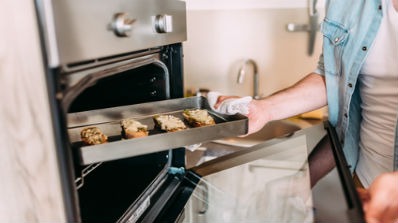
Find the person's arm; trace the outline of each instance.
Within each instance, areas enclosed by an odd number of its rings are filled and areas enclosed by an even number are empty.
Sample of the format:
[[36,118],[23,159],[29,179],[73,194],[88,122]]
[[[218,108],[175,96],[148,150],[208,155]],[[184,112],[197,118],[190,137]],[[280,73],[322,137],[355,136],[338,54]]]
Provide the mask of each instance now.
[[398,171],[394,172],[382,174],[375,179],[368,189],[357,189],[363,204],[363,209],[365,213],[365,220],[369,223],[398,223]]
[[[249,120],[249,129],[248,134],[254,133],[262,128],[266,123],[270,121],[283,119],[320,108],[327,104],[326,90],[325,81],[323,76],[315,73],[311,73],[290,87],[286,88],[260,100],[253,100],[249,105],[249,112],[248,116]],[[224,100],[232,97],[228,96],[220,96],[215,106],[216,107]]]

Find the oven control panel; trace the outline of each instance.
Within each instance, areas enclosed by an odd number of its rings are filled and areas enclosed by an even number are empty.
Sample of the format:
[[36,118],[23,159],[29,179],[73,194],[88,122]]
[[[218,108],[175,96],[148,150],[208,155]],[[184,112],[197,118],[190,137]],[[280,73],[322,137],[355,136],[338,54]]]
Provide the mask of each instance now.
[[[110,29],[114,31],[115,35],[119,37],[129,37],[133,29],[133,25],[136,20],[131,16],[127,14],[129,13],[116,13],[114,16],[113,20],[111,23]],[[171,33],[173,30],[173,22],[172,18],[174,18],[170,15],[164,14],[159,14],[161,15],[152,16],[152,25],[154,30],[158,33]]]
[[186,2],[178,0],[88,0],[83,1],[77,0],[70,0],[66,1],[44,1],[43,11],[45,12],[41,17],[41,21],[45,27],[46,43],[48,50],[50,67],[56,67],[73,63],[118,55],[157,47],[185,41],[187,37],[186,30]]

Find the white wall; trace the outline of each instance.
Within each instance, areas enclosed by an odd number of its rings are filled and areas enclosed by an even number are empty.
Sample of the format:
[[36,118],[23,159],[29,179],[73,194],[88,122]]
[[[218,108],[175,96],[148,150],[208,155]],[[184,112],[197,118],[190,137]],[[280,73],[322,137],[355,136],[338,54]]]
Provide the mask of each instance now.
[[[181,0],[186,2],[188,10],[195,10],[218,9],[249,9],[258,8],[256,9],[263,8],[306,8],[308,5],[313,3],[313,0]],[[323,7],[325,0],[317,0],[317,7]]]
[[252,95],[252,75],[247,76],[244,84],[240,85],[236,84],[238,71],[244,59],[251,58],[255,60],[259,66],[260,84],[260,93],[265,96],[292,84],[316,68],[317,59],[321,49],[321,36],[318,32],[313,56],[307,56],[308,38],[308,33],[304,32],[290,33],[286,31],[286,24],[290,22],[308,24],[308,11],[306,7],[307,1],[281,0],[279,6],[277,1],[255,0],[247,1],[237,0],[215,0],[211,1],[205,0],[187,0],[188,11],[187,16],[188,40],[184,43],[184,55],[185,89],[207,88],[228,94],[247,95]]

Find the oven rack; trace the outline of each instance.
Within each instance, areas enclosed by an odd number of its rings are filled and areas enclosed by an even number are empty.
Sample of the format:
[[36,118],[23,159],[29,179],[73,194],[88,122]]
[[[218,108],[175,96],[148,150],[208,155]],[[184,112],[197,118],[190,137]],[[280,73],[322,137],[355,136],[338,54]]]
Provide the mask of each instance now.
[[80,189],[84,184],[84,178],[95,169],[101,165],[103,163],[101,162],[97,163],[96,163],[88,165],[88,166],[81,170],[81,172],[80,177],[76,178],[75,181],[76,189]]

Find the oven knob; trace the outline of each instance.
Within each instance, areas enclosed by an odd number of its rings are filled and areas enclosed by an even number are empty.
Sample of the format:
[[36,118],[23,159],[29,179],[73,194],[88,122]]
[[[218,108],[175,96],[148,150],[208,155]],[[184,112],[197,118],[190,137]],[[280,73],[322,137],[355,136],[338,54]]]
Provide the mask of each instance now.
[[173,31],[172,20],[172,16],[170,15],[158,15],[154,17],[154,27],[157,33],[169,33]]
[[132,25],[135,21],[135,19],[133,19],[126,13],[117,13],[116,15],[115,13],[111,26],[111,28],[117,36],[122,37],[127,37],[131,31],[132,29]]

